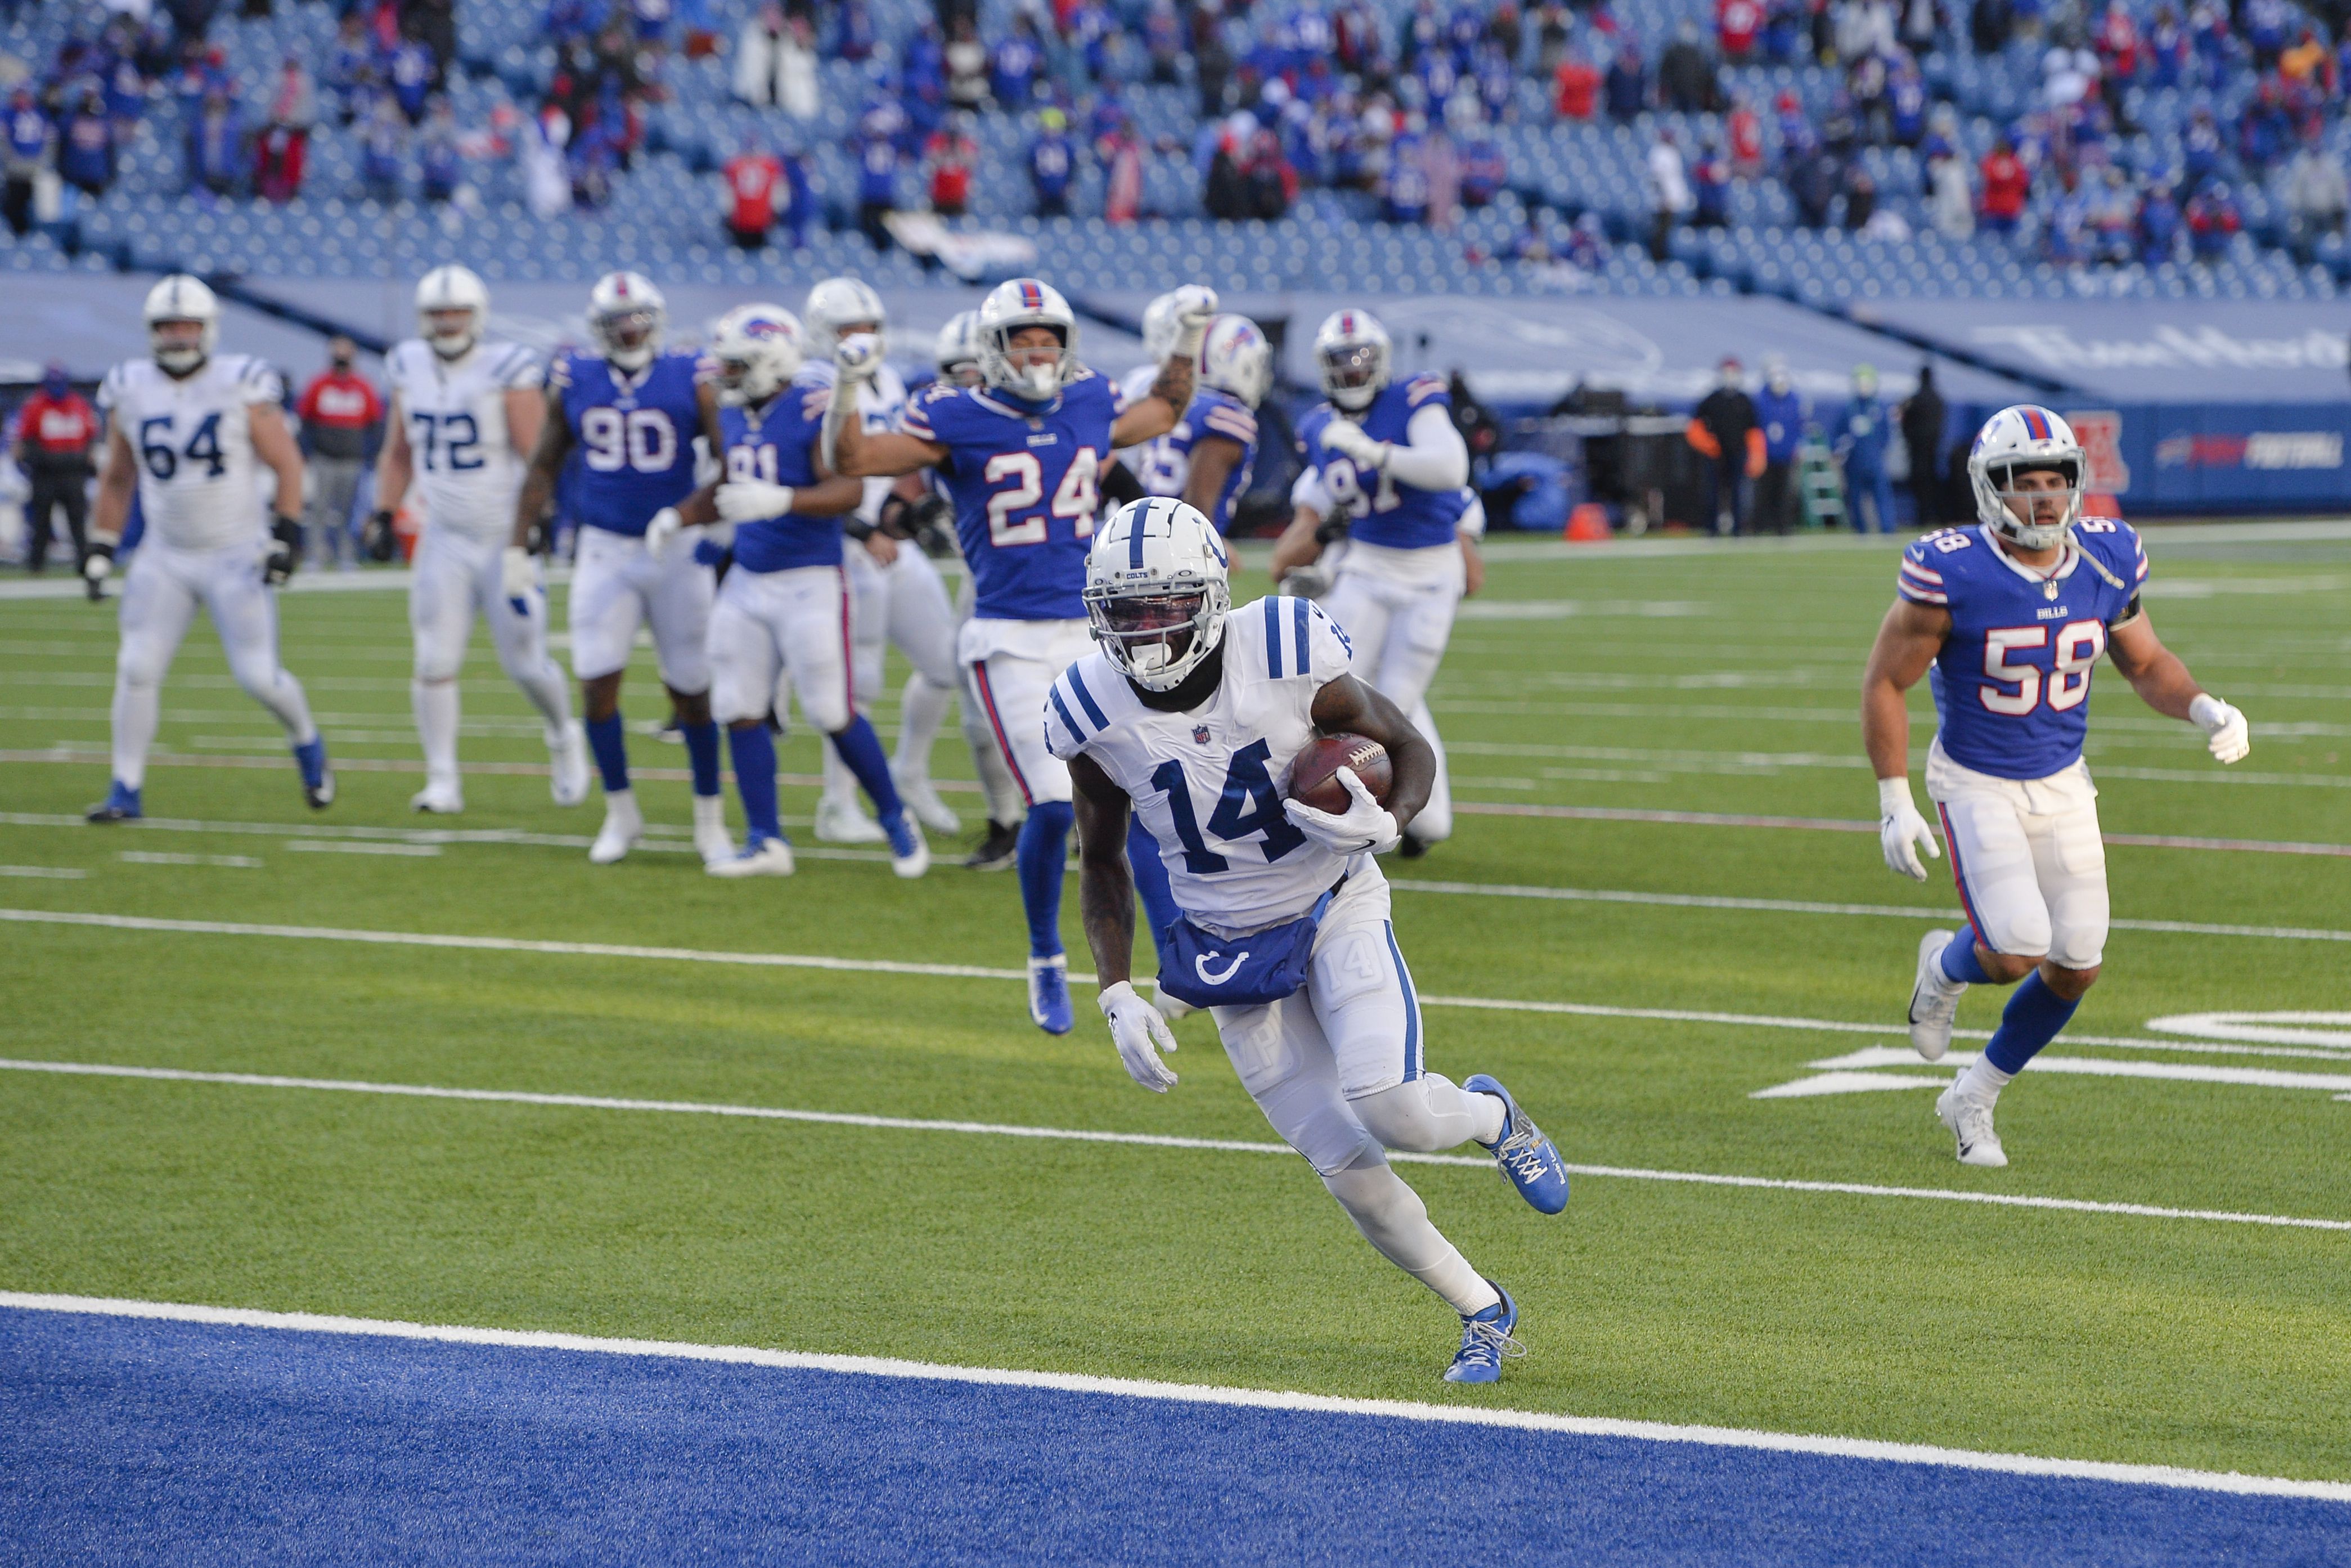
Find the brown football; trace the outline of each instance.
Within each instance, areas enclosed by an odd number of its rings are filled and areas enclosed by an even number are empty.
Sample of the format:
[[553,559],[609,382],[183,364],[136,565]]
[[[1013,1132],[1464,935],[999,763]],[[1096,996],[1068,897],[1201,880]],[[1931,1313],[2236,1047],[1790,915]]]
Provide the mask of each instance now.
[[1343,814],[1353,806],[1353,798],[1334,775],[1341,767],[1350,768],[1374,799],[1384,805],[1392,789],[1393,773],[1389,757],[1382,744],[1357,734],[1343,734],[1315,738],[1297,754],[1291,765],[1288,796],[1313,808],[1334,814]]

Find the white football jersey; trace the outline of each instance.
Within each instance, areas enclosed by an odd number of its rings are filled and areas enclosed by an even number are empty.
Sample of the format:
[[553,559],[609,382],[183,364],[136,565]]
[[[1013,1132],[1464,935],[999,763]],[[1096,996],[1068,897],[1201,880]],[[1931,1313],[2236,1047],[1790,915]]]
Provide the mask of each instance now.
[[253,542],[265,531],[266,509],[260,490],[261,472],[251,442],[250,410],[255,404],[280,405],[284,388],[277,373],[256,356],[215,354],[189,377],[174,379],[146,358],[123,361],[108,372],[98,399],[126,439],[138,464],[141,504],[146,528],[174,549],[202,550]]
[[1270,597],[1230,612],[1225,622],[1222,678],[1212,700],[1193,712],[1164,713],[1145,706],[1125,679],[1098,651],[1068,668],[1050,690],[1044,718],[1048,747],[1065,760],[1087,755],[1133,800],[1138,818],[1158,843],[1177,904],[1197,923],[1228,936],[1295,919],[1351,870],[1357,858],[1338,854],[1303,834],[1281,810],[1290,763],[1316,734],[1311,709],[1321,687],[1348,672],[1353,650],[1336,622],[1308,600]]
[[[900,373],[884,361],[859,390],[857,406],[866,433],[885,433],[898,430],[908,401],[908,392]],[[856,515],[867,524],[878,523],[882,507],[896,481],[887,477],[868,477],[863,483],[863,495]],[[807,361],[794,378],[794,384],[832,387],[837,369],[829,360],[817,359]]]
[[512,343],[483,342],[456,361],[445,361],[421,339],[398,343],[384,363],[409,446],[415,488],[422,493],[425,517],[432,525],[475,538],[507,538],[513,526],[516,501],[527,470],[528,457],[514,449],[506,413],[505,393],[543,387],[545,368],[529,350]]
[[[1188,477],[1189,454],[1177,448],[1170,433],[1117,452],[1114,459],[1127,465],[1147,495],[1181,497]],[[1161,371],[1161,366],[1147,363],[1134,368],[1118,383],[1116,407],[1120,413],[1148,396]]]

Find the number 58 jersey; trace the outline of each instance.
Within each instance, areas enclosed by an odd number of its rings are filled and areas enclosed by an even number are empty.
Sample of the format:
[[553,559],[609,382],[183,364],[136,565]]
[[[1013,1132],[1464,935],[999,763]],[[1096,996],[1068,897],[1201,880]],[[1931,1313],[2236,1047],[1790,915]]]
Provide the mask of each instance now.
[[1928,533],[1905,550],[1896,583],[1903,599],[1949,612],[1952,625],[1929,674],[1942,749],[1954,762],[1979,772],[2017,780],[2047,779],[2072,766],[2082,755],[2093,669],[2106,648],[2109,632],[2139,615],[2139,589],[2149,570],[2141,539],[2119,519],[2090,517],[2077,521],[2054,569],[2045,573],[2015,561],[1981,525]]
[[504,539],[512,528],[516,500],[524,477],[525,461],[515,450],[507,422],[506,393],[539,389],[546,376],[535,355],[520,345],[484,342],[455,362],[444,359],[419,339],[398,343],[384,363],[409,445],[415,485],[423,493],[429,523],[473,538]]
[[1047,744],[1057,758],[1090,757],[1133,800],[1138,819],[1158,844],[1177,905],[1196,922],[1224,935],[1254,931],[1298,917],[1365,856],[1342,856],[1305,836],[1282,810],[1284,787],[1294,758],[1316,735],[1311,709],[1321,687],[1347,672],[1353,650],[1335,622],[1307,599],[1270,597],[1230,612],[1225,625],[1222,676],[1213,700],[1192,712],[1165,713],[1144,706],[1123,677],[1098,652],[1072,664],[1050,689],[1044,716]]
[[258,488],[259,472],[252,444],[249,411],[255,404],[278,405],[284,397],[281,378],[256,356],[216,353],[189,377],[173,378],[145,358],[115,365],[102,382],[98,400],[131,446],[138,465],[141,510],[150,531],[172,549],[201,550],[254,542],[263,531],[264,504]]

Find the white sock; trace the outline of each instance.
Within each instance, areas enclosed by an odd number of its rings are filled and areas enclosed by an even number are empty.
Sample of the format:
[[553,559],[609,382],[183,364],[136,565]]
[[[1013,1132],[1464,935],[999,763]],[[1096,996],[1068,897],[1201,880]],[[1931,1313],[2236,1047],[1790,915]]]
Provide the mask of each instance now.
[[305,745],[319,738],[307,702],[306,695],[298,680],[282,668],[276,670],[267,684],[256,681],[245,689],[277,718],[292,744]]
[[457,747],[460,720],[460,692],[455,680],[436,682],[413,678],[412,685],[413,707],[425,759],[428,788],[438,784],[455,788],[459,782]]
[[710,825],[723,829],[726,825],[724,794],[707,796],[696,795],[693,797],[694,826],[698,830]]
[[896,747],[893,760],[893,771],[902,786],[929,782],[931,752],[954,693],[952,688],[936,685],[919,674],[911,674],[902,694],[902,710]]
[[1019,790],[976,700],[967,692],[961,699],[961,727],[987,800],[988,820],[996,822],[1019,825],[1026,811]]
[[142,787],[145,764],[160,724],[160,684],[131,683],[118,678],[112,706],[112,777],[133,790]]
[[2002,1089],[2015,1075],[2001,1071],[1980,1056],[1961,1072],[1954,1088],[1960,1097],[1978,1100],[1988,1105],[1994,1103]]
[[821,807],[831,811],[863,814],[858,800],[858,788],[854,776],[840,757],[835,747],[829,743],[821,747],[823,783]]
[[[532,671],[513,677],[518,688],[546,721],[551,736],[559,737],[567,728],[570,716],[567,687],[560,672],[550,662]],[[559,739],[549,744],[560,744]]]
[[1458,1312],[1468,1316],[1496,1303],[1498,1292],[1431,1223],[1420,1197],[1384,1163],[1352,1167],[1322,1177],[1326,1186],[1370,1244],[1393,1263],[1427,1286]]

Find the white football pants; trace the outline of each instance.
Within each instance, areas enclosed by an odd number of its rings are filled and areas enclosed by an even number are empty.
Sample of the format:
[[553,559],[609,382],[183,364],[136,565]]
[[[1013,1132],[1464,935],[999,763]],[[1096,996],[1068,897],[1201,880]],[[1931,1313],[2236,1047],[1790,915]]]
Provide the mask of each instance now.
[[[894,644],[913,667],[904,692],[893,771],[903,784],[928,780],[931,749],[949,704],[962,685],[956,655],[956,623],[940,573],[917,545],[901,540],[892,563],[883,566],[862,544],[846,540],[843,554],[852,601],[853,692],[859,706],[871,709],[882,695],[887,647]],[[856,810],[858,786],[832,747],[823,752],[824,792],[829,800]]]
[[568,618],[574,674],[584,683],[625,669],[640,623],[650,624],[663,683],[685,696],[705,693],[712,684],[707,652],[709,617],[715,594],[715,572],[693,560],[694,540],[674,537],[658,559],[649,554],[642,538],[595,528],[582,528],[570,587]]
[[[987,801],[989,821],[1017,826],[1026,812],[1023,800],[993,733],[970,667],[957,660],[960,725]],[[963,628],[971,619],[977,598],[974,579],[967,567],[960,580],[955,602],[955,629],[958,648]]]
[[1354,645],[1351,674],[1389,698],[1430,741],[1437,753],[1437,773],[1428,802],[1410,826],[1415,838],[1439,842],[1451,835],[1452,817],[1447,758],[1425,697],[1441,663],[1465,583],[1466,567],[1458,546],[1450,544],[1422,550],[1403,550],[1350,541],[1335,570],[1332,585],[1320,602]]
[[477,616],[486,618],[500,665],[545,720],[549,746],[560,745],[570,714],[563,674],[547,652],[545,599],[534,595],[519,613],[504,592],[501,558],[505,540],[464,534],[428,523],[414,549],[409,606],[413,645],[412,695],[430,783],[455,785],[458,780],[457,743],[462,711],[457,683]]
[[854,710],[851,683],[852,622],[850,593],[841,567],[817,566],[754,573],[737,564],[721,584],[709,624],[709,661],[713,674],[712,715],[720,726],[763,717],[778,697],[778,676],[788,676],[807,719],[828,737],[846,727]]
[[1050,685],[1071,664],[1092,650],[1092,641],[1085,620],[1020,621],[975,618],[964,623],[958,637],[958,656],[967,669],[994,742],[1025,805],[1071,801],[1073,793],[1068,766],[1047,749],[1042,717]]
[[2084,761],[2043,779],[2014,780],[1977,772],[1949,759],[1938,739],[1930,748],[1925,775],[1928,793],[1939,810],[1955,882],[1977,937],[1993,952],[2050,960],[2064,968],[2085,969],[2100,964],[2110,915],[2105,851],[2095,807],[2096,791]]

